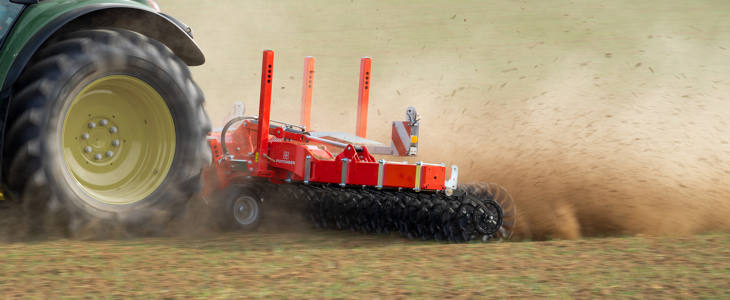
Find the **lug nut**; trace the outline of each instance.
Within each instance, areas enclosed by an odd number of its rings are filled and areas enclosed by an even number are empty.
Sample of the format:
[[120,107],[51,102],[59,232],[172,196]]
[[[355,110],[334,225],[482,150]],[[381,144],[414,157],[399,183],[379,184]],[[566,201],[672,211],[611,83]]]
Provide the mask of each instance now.
[[117,139],[116,139],[112,141],[112,145],[116,147],[120,145],[120,141]]
[[113,157],[114,153],[113,151],[106,151],[106,153],[105,153],[107,157]]
[[110,133],[114,134],[118,132],[118,131],[117,127],[113,126],[112,127],[111,126],[109,130],[110,132]]
[[101,119],[103,120],[100,120],[99,124],[102,126],[106,126],[108,123],[109,122],[105,119]]
[[83,133],[81,137],[82,137],[83,140],[88,140],[90,137],[89,133]]
[[96,123],[92,122],[91,121],[88,125],[88,127],[92,129],[96,127]]
[[87,145],[84,149],[84,152],[89,153],[92,151],[92,147],[88,146]]
[[94,155],[94,159],[96,160],[100,160],[102,159],[102,155],[97,153],[97,154]]

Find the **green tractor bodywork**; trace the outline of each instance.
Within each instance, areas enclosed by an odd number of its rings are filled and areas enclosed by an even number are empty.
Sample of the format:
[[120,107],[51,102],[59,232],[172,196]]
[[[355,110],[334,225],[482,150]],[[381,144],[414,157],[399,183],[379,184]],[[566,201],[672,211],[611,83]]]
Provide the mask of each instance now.
[[59,216],[72,232],[95,220],[135,228],[135,232],[155,232],[149,227],[172,219],[192,195],[199,189],[200,169],[210,156],[204,138],[211,125],[203,108],[203,96],[186,67],[204,64],[204,56],[192,37],[192,30],[176,19],[158,11],[153,0],[0,0],[0,149],[1,181],[5,195],[23,203],[23,208],[34,210],[27,215],[52,213]]
[[[34,53],[40,48],[43,43],[54,35],[66,29],[78,26],[114,27],[127,29],[138,32],[162,42],[172,50],[190,66],[202,65],[205,60],[204,55],[192,38],[192,30],[181,22],[167,15],[156,12],[145,0],[72,0],[16,1],[1,0],[9,5],[7,15],[0,15],[7,24],[2,24],[0,40],[0,80],[2,84],[0,96],[7,96],[8,90],[20,74]],[[8,102],[6,98],[2,98],[0,103]]]

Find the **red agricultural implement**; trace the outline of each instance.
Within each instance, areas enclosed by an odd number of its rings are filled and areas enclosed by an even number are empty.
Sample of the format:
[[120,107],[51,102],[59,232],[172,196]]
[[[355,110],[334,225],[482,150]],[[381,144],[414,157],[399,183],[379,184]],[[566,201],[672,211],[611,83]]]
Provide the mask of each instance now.
[[371,64],[370,58],[362,58],[359,84],[357,136],[342,133],[310,131],[311,100],[314,69],[314,58],[305,58],[301,120],[299,125],[273,121],[270,117],[274,56],[273,51],[268,50],[263,53],[260,102],[258,116],[234,116],[221,130],[210,133],[208,139],[213,155],[213,162],[206,172],[206,197],[215,198],[220,206],[220,223],[230,229],[254,229],[264,214],[264,199],[267,206],[284,205],[301,209],[319,227],[378,233],[399,232],[408,237],[454,241],[485,240],[510,237],[515,224],[515,212],[511,197],[503,188],[494,184],[457,186],[458,167],[452,165],[448,180],[446,164],[396,162],[377,159],[372,155],[416,155],[418,148],[418,116],[414,108],[408,108],[405,121],[393,122],[391,146],[387,146],[366,139],[368,101],[370,88]]

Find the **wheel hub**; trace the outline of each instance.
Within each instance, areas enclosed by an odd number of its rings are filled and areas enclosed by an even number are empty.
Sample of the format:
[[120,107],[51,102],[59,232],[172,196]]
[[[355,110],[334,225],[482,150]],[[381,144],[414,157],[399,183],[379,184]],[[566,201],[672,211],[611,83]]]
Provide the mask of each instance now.
[[244,225],[249,225],[255,222],[258,217],[258,206],[256,202],[257,200],[249,196],[244,196],[237,198],[233,205],[233,209],[234,217],[239,224]]
[[162,183],[171,167],[175,152],[176,140],[175,128],[172,116],[166,102],[154,88],[140,79],[125,75],[112,75],[95,80],[89,84],[76,95],[68,109],[62,128],[63,157],[67,168],[67,173],[94,200],[107,204],[118,205],[133,203],[144,199],[156,190]]
[[79,149],[86,160],[86,164],[108,165],[112,164],[115,157],[118,157],[119,152],[122,148],[122,137],[119,131],[120,126],[113,121],[108,121],[117,117],[114,115],[110,117],[104,116],[94,116],[90,117],[86,127],[79,130],[81,133],[78,138],[79,144]]

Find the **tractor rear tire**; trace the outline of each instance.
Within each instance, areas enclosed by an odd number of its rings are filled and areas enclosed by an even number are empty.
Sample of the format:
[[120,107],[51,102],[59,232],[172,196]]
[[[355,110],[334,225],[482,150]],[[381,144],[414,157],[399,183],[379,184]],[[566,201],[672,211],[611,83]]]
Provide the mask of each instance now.
[[95,238],[112,230],[125,235],[159,234],[173,218],[182,214],[187,202],[201,187],[201,169],[210,159],[210,151],[204,140],[211,125],[203,106],[204,95],[192,79],[189,69],[169,48],[157,41],[135,32],[119,29],[88,29],[68,33],[46,44],[36,54],[15,85],[10,105],[4,146],[3,183],[13,199],[22,202],[31,232],[45,231],[50,216],[56,226],[63,224],[63,232],[71,236]]

